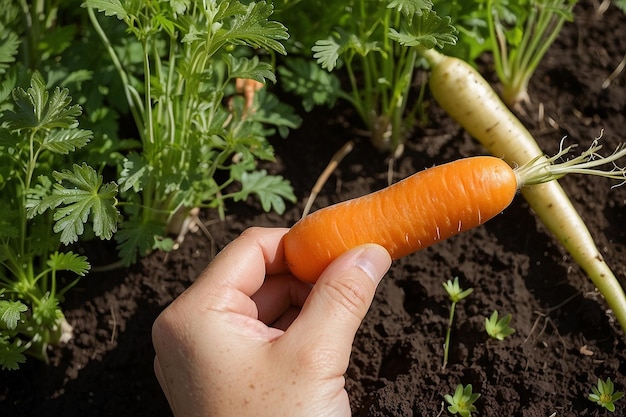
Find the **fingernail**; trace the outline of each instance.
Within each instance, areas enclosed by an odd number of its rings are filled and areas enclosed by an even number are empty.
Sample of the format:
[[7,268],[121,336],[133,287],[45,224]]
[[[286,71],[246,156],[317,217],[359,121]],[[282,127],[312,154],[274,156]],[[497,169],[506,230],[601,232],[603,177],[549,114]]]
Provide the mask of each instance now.
[[367,245],[359,255],[355,262],[355,265],[367,274],[373,282],[377,285],[389,268],[391,264],[390,256],[384,248],[378,245]]

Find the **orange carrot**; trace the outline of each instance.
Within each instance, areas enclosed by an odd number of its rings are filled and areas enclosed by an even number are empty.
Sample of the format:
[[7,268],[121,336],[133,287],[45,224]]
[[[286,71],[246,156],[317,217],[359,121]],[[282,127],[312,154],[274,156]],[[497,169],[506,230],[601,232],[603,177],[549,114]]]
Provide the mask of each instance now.
[[484,223],[501,212],[511,203],[519,189],[526,185],[533,185],[559,178],[569,173],[589,174],[624,180],[625,172],[614,168],[608,172],[593,169],[598,166],[615,160],[626,155],[626,148],[605,158],[599,156],[597,151],[600,147],[594,142],[593,146],[576,158],[553,164],[572,148],[566,148],[551,158],[541,157],[513,170],[504,160],[491,156],[480,156],[462,159],[422,171],[386,188],[368,195],[318,210],[297,222],[284,237],[285,258],[290,271],[301,280],[313,283],[330,263],[345,251],[365,243],[377,243],[386,248],[394,260]]
[[419,172],[380,191],[319,210],[300,220],[284,237],[285,257],[291,272],[303,281],[314,282],[328,265],[337,257],[350,248],[367,243],[378,243],[387,249],[394,260],[481,224],[501,212],[511,203],[518,189],[515,173],[504,160],[488,156],[479,156],[456,161]]

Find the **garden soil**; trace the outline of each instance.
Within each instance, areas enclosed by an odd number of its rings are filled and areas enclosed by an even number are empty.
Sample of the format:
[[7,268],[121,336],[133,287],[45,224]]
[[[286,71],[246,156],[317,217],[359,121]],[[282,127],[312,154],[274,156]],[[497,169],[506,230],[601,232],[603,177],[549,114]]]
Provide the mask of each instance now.
[[[586,398],[597,378],[611,378],[620,390],[626,389],[626,336],[591,281],[536,218],[520,195],[511,206],[489,223],[395,262],[378,289],[375,300],[356,337],[346,383],[355,416],[449,416],[442,399],[460,383],[472,385],[482,395],[477,402],[478,415],[495,417],[604,416],[612,415]],[[0,374],[0,416],[140,416],[163,417],[172,415],[153,373],[152,323],[159,313],[195,279],[217,252],[249,226],[288,227],[298,219],[310,190],[331,157],[349,138],[358,142],[331,177],[314,203],[314,209],[380,189],[387,184],[389,157],[372,149],[349,107],[338,111],[319,109],[304,115],[303,127],[286,138],[273,140],[278,160],[266,168],[291,180],[299,200],[283,215],[265,214],[255,205],[230,204],[225,221],[218,220],[214,211],[202,211],[200,217],[207,230],[188,234],[178,251],[152,254],[133,267],[89,274],[68,295],[63,305],[74,336],[68,344],[50,351],[51,364],[30,360],[18,371]],[[518,114],[548,155],[557,151],[564,136],[566,144],[579,143],[582,148],[601,135],[607,153],[626,139],[626,73],[605,82],[626,54],[626,17],[612,6],[602,13],[597,4],[586,1],[576,7],[576,21],[567,24],[529,85],[531,102]],[[610,180],[572,176],[561,181],[622,285],[626,286],[626,187],[612,189]],[[445,115],[427,95],[426,124],[414,130],[403,154],[393,164],[393,181],[428,167],[486,151]],[[443,347],[450,305],[442,283],[455,277],[474,292],[458,304],[451,337],[449,365],[442,369]],[[515,333],[503,341],[488,340],[483,321],[493,310],[511,315]],[[113,262],[112,245],[95,244],[87,250],[94,264]],[[620,400],[613,415],[626,416],[626,400]],[[489,80],[495,80],[488,60],[481,65]]]

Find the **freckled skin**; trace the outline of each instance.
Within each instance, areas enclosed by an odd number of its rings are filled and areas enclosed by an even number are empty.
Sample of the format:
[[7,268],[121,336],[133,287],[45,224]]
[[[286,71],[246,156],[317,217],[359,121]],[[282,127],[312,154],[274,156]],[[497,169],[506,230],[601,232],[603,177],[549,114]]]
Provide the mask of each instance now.
[[386,248],[394,260],[479,225],[503,211],[511,202],[516,194],[517,184],[514,171],[503,161],[493,157],[474,157],[460,160],[422,171],[383,190],[320,210],[308,216],[293,226],[284,238],[285,256],[291,271],[299,278],[313,283],[330,262],[348,249],[366,243],[376,243]]
[[314,287],[294,278],[285,267],[283,238],[288,229],[250,228],[223,249],[192,285],[160,314],[153,325],[152,336],[155,352],[155,374],[176,417],[208,416],[215,417],[249,416],[260,417],[349,417],[351,413],[345,382],[354,337],[375,295],[376,287],[390,266],[391,260],[385,248],[373,245],[361,246],[344,254],[330,265]]

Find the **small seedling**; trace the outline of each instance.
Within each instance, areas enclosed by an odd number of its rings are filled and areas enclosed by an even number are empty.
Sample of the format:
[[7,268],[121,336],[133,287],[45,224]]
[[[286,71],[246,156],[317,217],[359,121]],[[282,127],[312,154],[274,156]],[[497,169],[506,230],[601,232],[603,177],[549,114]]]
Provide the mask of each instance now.
[[597,386],[591,386],[592,393],[589,394],[588,399],[592,401],[605,408],[611,412],[615,412],[615,407],[614,402],[624,397],[624,392],[614,392],[614,385],[609,376],[605,382],[598,378]]
[[501,341],[508,336],[514,333],[515,329],[508,327],[512,317],[511,313],[506,315],[500,319],[498,319],[498,311],[494,309],[494,311],[489,318],[485,318],[485,328],[489,336],[493,338]]
[[473,288],[469,288],[465,290],[461,288],[457,277],[455,276],[454,281],[450,280],[443,284],[444,287],[449,296],[451,303],[449,319],[445,342],[444,345],[444,358],[442,368],[446,367],[448,359],[451,331],[454,318],[456,304],[461,300],[469,295],[473,290]]
[[460,383],[456,388],[453,396],[446,394],[443,398],[450,404],[448,407],[448,411],[453,414],[458,414],[462,417],[471,417],[472,412],[477,412],[476,407],[472,404],[480,397],[480,393],[472,393],[473,388],[471,384],[464,386]]

